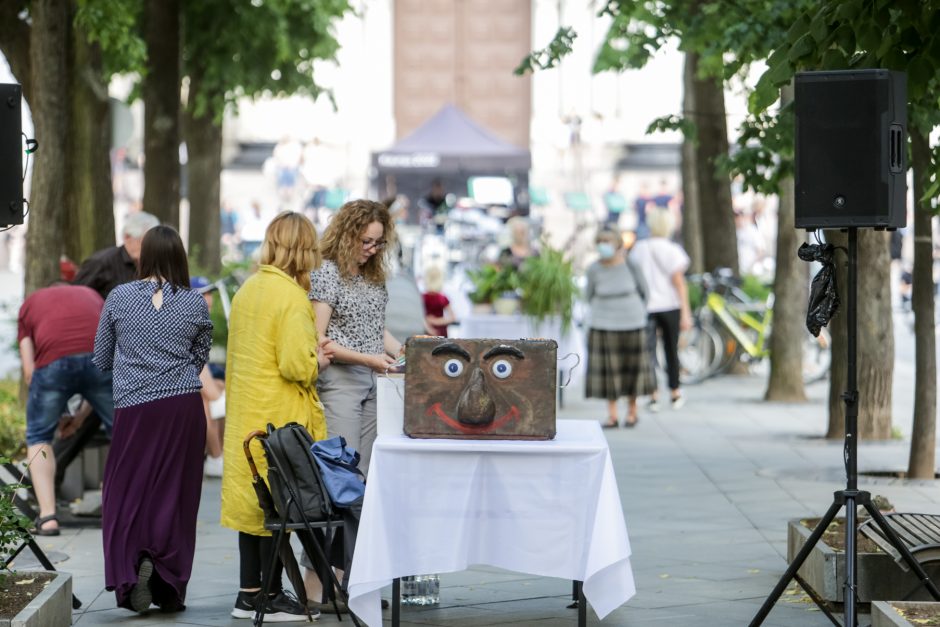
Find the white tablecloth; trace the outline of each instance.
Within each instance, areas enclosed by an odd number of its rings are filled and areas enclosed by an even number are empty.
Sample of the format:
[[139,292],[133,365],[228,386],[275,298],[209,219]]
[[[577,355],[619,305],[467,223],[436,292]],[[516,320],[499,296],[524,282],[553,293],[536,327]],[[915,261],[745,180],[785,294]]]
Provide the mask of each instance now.
[[350,607],[367,625],[381,626],[380,589],[397,577],[430,572],[441,573],[463,571],[471,564],[484,564],[530,574],[583,581],[584,595],[601,619],[636,593],[630,561],[631,551],[609,449],[597,422],[560,420],[554,441],[417,440],[400,435],[378,437],[374,445],[362,516],[349,585]]

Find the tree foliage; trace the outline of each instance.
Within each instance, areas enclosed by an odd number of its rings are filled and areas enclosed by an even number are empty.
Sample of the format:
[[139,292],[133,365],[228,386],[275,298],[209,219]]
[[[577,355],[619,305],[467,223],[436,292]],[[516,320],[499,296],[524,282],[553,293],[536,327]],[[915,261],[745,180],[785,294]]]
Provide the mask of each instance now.
[[798,69],[816,69],[882,68],[907,72],[910,123],[927,134],[940,122],[940,78],[940,0],[826,0],[814,3],[800,14],[787,31],[786,37],[767,59],[768,68],[757,83],[749,104],[753,113],[764,111],[777,100],[779,87],[789,82]]
[[520,75],[537,70],[551,69],[557,66],[561,59],[572,51],[577,34],[571,27],[560,27],[549,44],[543,48],[532,52],[523,59],[514,71],[515,75]]
[[109,78],[116,74],[134,72],[143,74],[147,55],[146,46],[139,30],[139,24],[142,12],[142,0],[78,0],[78,9],[75,16],[74,25],[86,33],[89,43],[98,43],[103,56],[105,77]]
[[346,0],[276,0],[245,2],[241,0],[207,0],[200,2],[183,3],[183,73],[199,83],[188,104],[193,115],[197,117],[209,114],[220,120],[226,106],[234,106],[239,98],[304,94],[316,97],[325,91],[314,78],[314,61],[319,60],[333,60],[340,47],[332,31],[333,23],[352,9]]

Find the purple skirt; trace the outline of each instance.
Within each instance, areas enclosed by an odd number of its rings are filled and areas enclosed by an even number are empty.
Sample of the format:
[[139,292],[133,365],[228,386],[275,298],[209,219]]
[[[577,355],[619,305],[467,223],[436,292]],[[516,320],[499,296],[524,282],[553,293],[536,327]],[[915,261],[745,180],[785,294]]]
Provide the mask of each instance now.
[[200,394],[196,392],[161,399],[129,407],[115,409],[112,440],[105,468],[102,498],[102,523],[106,589],[115,591],[118,606],[131,609],[129,595],[137,580],[137,570],[143,556],[149,556],[154,563],[154,573],[150,580],[153,602],[158,606],[177,609],[183,604],[194,558],[197,515],[201,494],[206,427],[204,409]]

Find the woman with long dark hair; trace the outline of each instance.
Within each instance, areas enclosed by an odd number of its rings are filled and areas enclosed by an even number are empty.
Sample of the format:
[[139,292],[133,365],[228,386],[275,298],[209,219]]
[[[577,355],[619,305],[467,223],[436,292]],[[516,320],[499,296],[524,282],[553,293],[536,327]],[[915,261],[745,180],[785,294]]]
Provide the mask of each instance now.
[[212,326],[204,298],[190,288],[187,258],[179,233],[167,225],[151,228],[142,240],[138,280],[117,286],[108,296],[97,329],[93,362],[102,370],[113,370],[114,429],[103,480],[102,521],[106,588],[115,592],[117,605],[144,614],[154,603],[163,611],[182,611],[195,550],[196,518],[200,500],[206,428],[199,375],[209,356]]

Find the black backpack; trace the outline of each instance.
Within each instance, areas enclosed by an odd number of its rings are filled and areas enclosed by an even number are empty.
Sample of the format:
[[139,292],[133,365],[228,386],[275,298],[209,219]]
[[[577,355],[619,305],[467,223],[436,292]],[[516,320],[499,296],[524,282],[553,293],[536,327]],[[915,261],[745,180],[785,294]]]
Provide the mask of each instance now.
[[288,522],[301,523],[304,517],[310,522],[318,522],[325,521],[333,517],[332,507],[321,478],[319,469],[311,450],[313,439],[307,430],[297,423],[291,422],[277,429],[271,424],[267,424],[267,438],[260,438],[268,460],[268,480],[278,513],[283,516],[282,509],[293,495],[296,499],[296,504],[288,509]]

